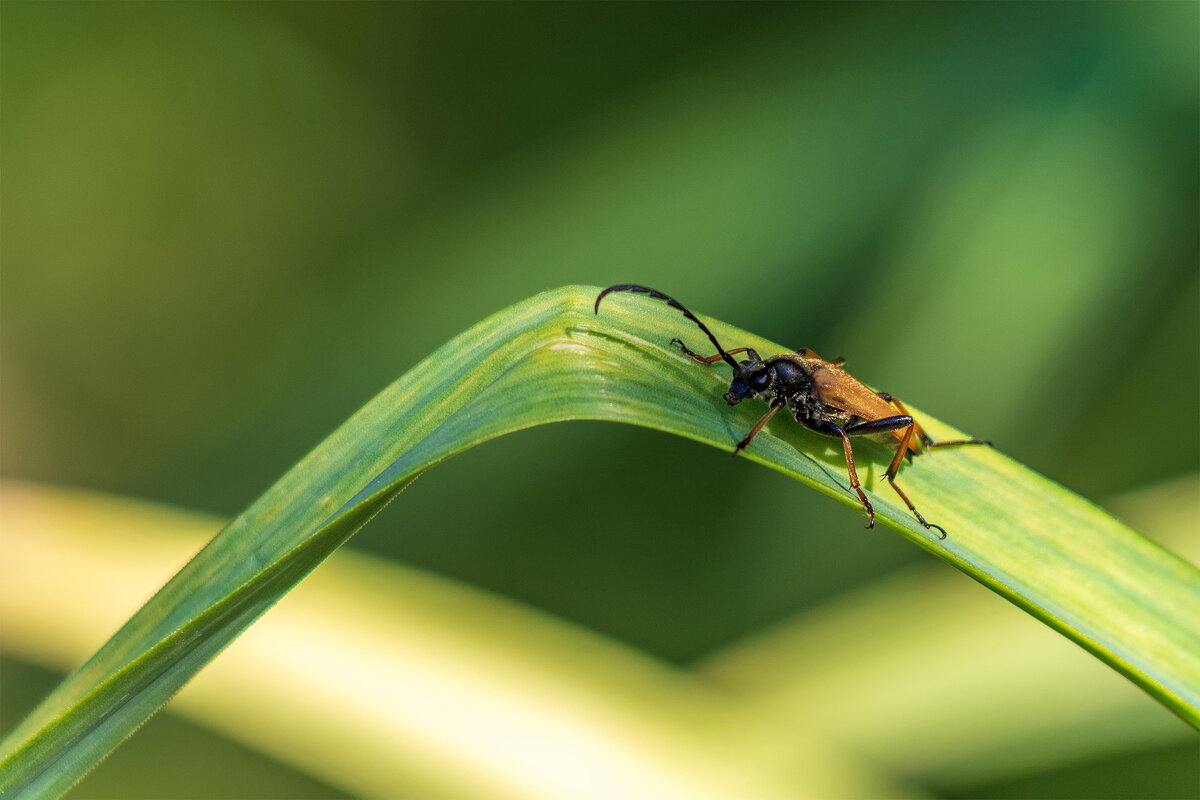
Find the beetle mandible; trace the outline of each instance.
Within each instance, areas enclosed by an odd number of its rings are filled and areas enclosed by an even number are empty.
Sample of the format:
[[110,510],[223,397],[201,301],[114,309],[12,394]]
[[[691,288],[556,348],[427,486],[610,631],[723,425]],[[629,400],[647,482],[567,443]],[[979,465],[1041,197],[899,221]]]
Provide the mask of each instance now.
[[[733,449],[734,457],[746,447],[780,409],[789,406],[796,421],[814,432],[842,440],[851,489],[855,492],[869,519],[867,528],[874,528],[874,509],[861,487],[857,474],[850,436],[886,434],[898,440],[898,447],[885,474],[886,479],[924,528],[937,530],[941,539],[946,539],[945,529],[926,521],[896,481],[896,475],[903,460],[920,454],[922,449],[970,445],[992,445],[987,440],[971,439],[935,442],[925,432],[900,401],[889,394],[872,390],[843,369],[844,359],[826,360],[807,348],[762,359],[754,349],[747,347],[725,350],[707,326],[675,299],[655,289],[635,284],[619,284],[604,289],[595,300],[594,313],[598,314],[600,303],[610,293],[626,291],[646,294],[680,311],[706,335],[719,352],[711,356],[702,356],[691,350],[678,337],[671,340],[684,355],[701,364],[711,365],[723,361],[733,369],[729,390],[723,397],[732,406],[762,393],[770,408]],[[746,359],[739,362],[732,355],[745,352]]]

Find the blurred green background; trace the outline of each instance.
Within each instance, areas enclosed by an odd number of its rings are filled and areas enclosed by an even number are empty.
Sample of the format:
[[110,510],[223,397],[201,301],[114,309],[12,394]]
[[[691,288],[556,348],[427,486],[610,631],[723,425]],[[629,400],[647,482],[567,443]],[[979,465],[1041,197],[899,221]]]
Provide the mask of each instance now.
[[[0,221],[0,454],[5,477],[88,487],[232,517],[375,392],[465,327],[526,296],[567,283],[641,282],[671,293],[695,310],[849,363],[855,373],[1098,501],[1196,472],[1200,464],[1200,242],[1199,7],[1193,3],[619,4],[25,3],[0,4],[3,204]],[[483,446],[431,471],[354,539],[353,546],[493,591],[684,666],[769,624],[788,619],[927,557],[897,536],[862,530],[860,515],[763,469],[648,431],[591,423],[544,427]],[[338,796],[338,792],[170,715],[160,715],[77,790],[77,796]],[[982,785],[923,786],[936,796],[1119,796],[1112,775],[1137,775],[1148,796],[1185,796],[1196,787],[1195,740],[1156,748],[1132,739],[1126,751]],[[11,659],[4,662],[3,728],[7,730],[57,679],[38,666]]]

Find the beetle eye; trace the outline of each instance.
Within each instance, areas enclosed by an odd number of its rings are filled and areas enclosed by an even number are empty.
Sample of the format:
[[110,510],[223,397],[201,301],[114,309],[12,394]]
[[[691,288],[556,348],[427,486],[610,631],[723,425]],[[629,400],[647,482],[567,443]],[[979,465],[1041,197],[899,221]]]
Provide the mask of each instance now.
[[754,387],[758,390],[765,389],[769,383],[770,377],[770,372],[764,371],[754,376],[752,380]]

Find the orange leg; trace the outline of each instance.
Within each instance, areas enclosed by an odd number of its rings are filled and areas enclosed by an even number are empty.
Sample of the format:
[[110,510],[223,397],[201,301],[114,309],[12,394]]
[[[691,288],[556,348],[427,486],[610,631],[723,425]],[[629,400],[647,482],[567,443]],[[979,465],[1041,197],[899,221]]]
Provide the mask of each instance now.
[[[916,436],[921,442],[924,447],[933,448],[948,447],[966,445],[982,445],[993,446],[992,441],[977,439],[969,439],[934,442],[914,419],[915,432]],[[909,412],[902,402],[886,392],[877,392],[879,396],[894,406],[903,414],[911,416]]]
[[[699,363],[708,364],[713,364],[723,360],[724,356],[720,353],[707,357],[701,356],[688,348],[678,337],[671,340],[671,344],[678,344],[683,354],[691,358]],[[742,347],[727,351],[728,355],[744,352],[750,354],[751,359],[758,360],[758,355],[752,348]]]
[[738,442],[733,451],[732,455],[736,457],[738,453],[745,449],[754,438],[762,429],[767,423],[785,404],[781,402],[772,405],[769,411],[758,421],[747,435],[742,440]]
[[[856,470],[850,436],[857,435],[854,426],[846,430],[827,420],[798,418],[798,421],[806,427],[818,433],[828,436],[842,438],[844,453],[851,488],[857,495],[869,520],[867,528],[874,528],[874,508],[862,489]],[[867,430],[863,433],[887,432],[911,423],[911,419],[905,418],[902,422],[889,418],[883,422],[884,427],[882,431]],[[878,421],[873,423],[862,423],[868,425],[879,425]]]
[[[861,422],[851,426],[844,432],[839,429],[832,431],[842,435],[847,451],[847,458],[849,463],[849,446],[848,435],[869,435],[903,430],[903,436],[885,475],[889,483],[925,529],[938,529],[941,539],[946,537],[945,531],[940,526],[932,525],[920,514],[906,494],[895,481],[896,474],[906,455],[910,450],[918,427],[909,414],[896,416]],[[851,465],[852,475],[852,486],[861,496],[862,492],[853,486],[856,479]]]
[[849,475],[851,488],[855,491],[869,519],[867,529],[873,528],[875,523],[873,507],[861,488],[854,462],[853,453],[849,435],[844,431],[837,429],[843,441],[845,458]]
[[940,534],[940,539],[945,539],[947,535],[944,529],[939,526],[928,523],[916,508],[906,494],[898,485],[895,480],[896,475],[905,455],[911,445],[917,426],[914,421],[907,429],[899,447],[885,475],[893,490],[898,494],[921,524],[927,529],[936,529]]

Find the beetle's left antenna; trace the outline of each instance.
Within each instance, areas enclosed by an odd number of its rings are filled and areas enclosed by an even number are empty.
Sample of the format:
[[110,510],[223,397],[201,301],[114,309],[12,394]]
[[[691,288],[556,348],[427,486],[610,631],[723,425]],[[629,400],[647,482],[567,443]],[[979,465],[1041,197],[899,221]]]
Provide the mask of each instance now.
[[608,287],[597,296],[594,306],[594,313],[598,314],[598,310],[601,300],[610,293],[625,291],[647,294],[651,297],[665,301],[670,306],[682,312],[685,317],[693,322],[705,333],[716,348],[724,361],[736,371],[740,367],[734,359],[720,344],[712,332],[696,317],[686,308],[673,298],[657,290],[644,286],[632,284],[622,284]]

